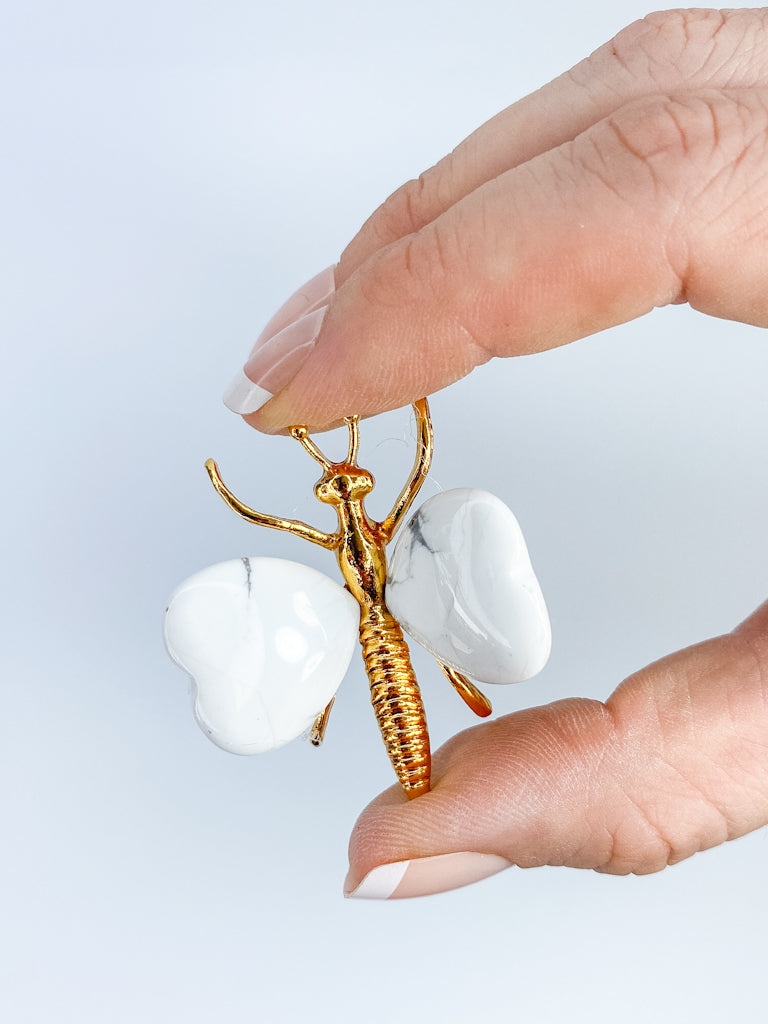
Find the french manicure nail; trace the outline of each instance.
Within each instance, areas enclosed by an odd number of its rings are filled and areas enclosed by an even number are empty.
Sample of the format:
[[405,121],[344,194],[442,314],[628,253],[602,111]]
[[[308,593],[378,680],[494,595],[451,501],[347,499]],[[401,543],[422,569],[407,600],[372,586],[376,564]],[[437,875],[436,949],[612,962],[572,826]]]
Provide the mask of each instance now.
[[451,890],[477,882],[511,866],[505,858],[496,855],[471,852],[460,852],[385,864],[373,869],[351,890],[345,885],[344,895],[351,898],[378,899],[396,899],[430,895]]
[[323,323],[328,306],[326,305],[307,313],[299,319],[290,323],[276,334],[256,346],[244,367],[232,382],[224,395],[224,403],[231,410],[242,415],[255,412],[288,384],[311,354]]
[[335,289],[335,265],[322,271],[299,288],[273,316],[259,335],[243,370],[239,371],[224,394],[224,404],[234,412],[245,414],[257,411],[294,376],[311,351],[320,329],[329,300]]

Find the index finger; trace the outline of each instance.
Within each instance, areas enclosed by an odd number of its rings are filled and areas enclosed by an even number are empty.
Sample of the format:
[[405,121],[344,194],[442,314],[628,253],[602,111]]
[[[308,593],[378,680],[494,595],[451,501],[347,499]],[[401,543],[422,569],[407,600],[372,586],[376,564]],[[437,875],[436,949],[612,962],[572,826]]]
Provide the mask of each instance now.
[[396,190],[372,215],[343,252],[335,275],[339,286],[374,253],[430,223],[476,189],[500,175],[574,139],[633,100],[654,95],[706,89],[747,89],[764,81],[768,72],[768,11],[762,9],[725,11],[686,9],[654,13],[630,25],[574,67],[491,118],[438,163]]

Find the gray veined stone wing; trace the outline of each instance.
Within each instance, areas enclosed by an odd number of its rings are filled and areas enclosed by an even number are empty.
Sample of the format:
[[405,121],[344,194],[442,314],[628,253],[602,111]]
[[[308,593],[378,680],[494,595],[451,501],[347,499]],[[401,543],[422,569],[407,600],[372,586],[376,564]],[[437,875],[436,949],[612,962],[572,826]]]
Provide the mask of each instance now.
[[463,488],[442,492],[429,499],[412,516],[389,553],[386,592],[387,605],[406,631],[443,663],[480,682],[499,684],[522,681],[536,675],[545,665],[552,645],[548,612],[518,522],[507,506],[496,497],[482,490]]

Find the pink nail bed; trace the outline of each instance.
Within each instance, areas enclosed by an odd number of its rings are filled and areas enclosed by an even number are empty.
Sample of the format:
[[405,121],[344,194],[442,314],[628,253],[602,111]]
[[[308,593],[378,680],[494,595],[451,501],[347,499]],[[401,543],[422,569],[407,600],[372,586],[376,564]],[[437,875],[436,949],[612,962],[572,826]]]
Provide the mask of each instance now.
[[468,852],[461,852],[422,858],[382,865],[370,871],[355,888],[348,892],[345,887],[345,896],[354,898],[377,899],[396,899],[430,895],[462,887],[477,882],[511,866],[510,862],[497,855]]
[[317,274],[293,293],[271,318],[261,332],[253,348],[252,353],[259,347],[290,324],[302,317],[320,303],[325,303],[335,291],[335,266],[330,266]]
[[304,363],[313,349],[329,306],[325,305],[306,314],[298,320],[293,322],[254,350],[244,366],[245,375],[257,385],[275,394],[289,383]]

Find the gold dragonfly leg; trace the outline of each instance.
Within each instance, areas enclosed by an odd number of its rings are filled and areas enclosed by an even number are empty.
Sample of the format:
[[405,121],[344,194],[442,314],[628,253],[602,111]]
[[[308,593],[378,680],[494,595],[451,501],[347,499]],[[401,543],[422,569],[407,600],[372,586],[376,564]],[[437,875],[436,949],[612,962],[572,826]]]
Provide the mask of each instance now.
[[[225,485],[220,475],[216,462],[212,459],[207,459],[205,466],[214,487],[226,504],[247,521],[251,523],[288,532],[319,545],[329,550],[333,550],[339,546],[341,538],[339,533],[329,534],[300,521],[286,519],[259,512],[242,503]],[[304,428],[291,428],[297,430]]]
[[413,404],[418,436],[415,460],[411,475],[397,499],[391,511],[384,521],[378,524],[388,543],[392,539],[405,514],[410,508],[427,476],[431,463],[433,451],[433,430],[426,397]]
[[480,717],[488,717],[492,712],[492,706],[490,701],[467,677],[450,667],[438,661],[442,671],[469,708]]
[[331,710],[335,700],[335,695],[330,701],[324,710],[316,719],[313,725],[310,735],[310,741],[313,746],[318,747],[322,745]]

